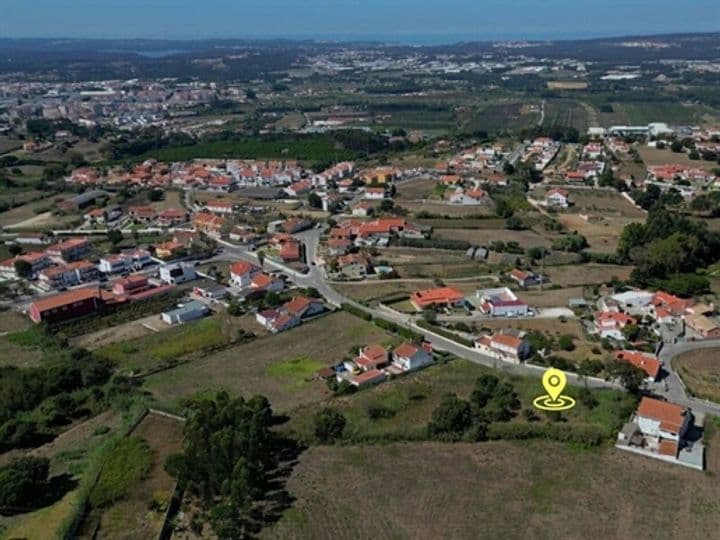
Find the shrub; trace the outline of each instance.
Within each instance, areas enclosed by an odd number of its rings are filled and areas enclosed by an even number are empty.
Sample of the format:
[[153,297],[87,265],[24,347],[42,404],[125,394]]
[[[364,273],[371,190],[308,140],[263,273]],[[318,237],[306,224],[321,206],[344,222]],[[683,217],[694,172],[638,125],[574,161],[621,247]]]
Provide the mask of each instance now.
[[370,419],[377,420],[375,419],[390,418],[395,415],[395,411],[388,407],[380,404],[372,404],[367,407],[367,414]]
[[322,443],[330,443],[335,441],[342,436],[346,423],[345,417],[338,411],[332,408],[326,407],[316,413],[313,420],[314,424],[314,433],[317,440]]

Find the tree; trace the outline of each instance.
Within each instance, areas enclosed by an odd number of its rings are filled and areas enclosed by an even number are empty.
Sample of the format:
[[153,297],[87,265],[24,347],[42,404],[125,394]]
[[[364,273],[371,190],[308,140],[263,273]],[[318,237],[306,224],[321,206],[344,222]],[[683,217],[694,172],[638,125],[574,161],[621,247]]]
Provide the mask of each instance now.
[[564,235],[555,240],[553,244],[553,249],[569,252],[578,252],[588,247],[588,243],[585,237],[577,233]]
[[331,443],[340,438],[342,435],[346,425],[346,419],[338,410],[329,407],[325,407],[316,413],[313,420],[314,426],[314,434],[318,441],[322,443]]
[[506,220],[506,228],[510,230],[522,230],[526,228],[524,223],[522,219],[515,215],[510,215]]
[[671,151],[675,153],[679,153],[683,152],[683,146],[681,142],[676,140],[677,141],[673,141],[670,147]]
[[608,374],[612,377],[619,379],[627,391],[632,394],[638,395],[645,379],[646,375],[644,371],[629,363],[621,361],[613,361],[608,365],[607,370]]
[[456,438],[463,434],[470,426],[472,421],[471,409],[469,403],[460,399],[453,393],[443,395],[441,402],[433,412],[428,428],[429,433],[434,436],[448,436]]
[[500,381],[495,375],[487,374],[489,375],[483,375],[476,380],[475,388],[474,389],[470,396],[470,400],[471,404],[480,409],[485,407],[493,394]]
[[264,299],[264,303],[271,308],[279,306],[282,302],[280,297],[277,292],[270,291],[266,293]]
[[163,190],[159,189],[153,189],[148,192],[148,200],[151,202],[156,202],[160,201],[164,198],[164,194]]
[[0,507],[28,507],[37,501],[39,494],[46,490],[49,470],[49,462],[48,458],[32,457],[23,457],[12,460],[8,466],[0,468]]
[[308,202],[311,207],[316,208],[322,208],[322,201],[321,197],[316,193],[312,192],[308,195]]
[[430,309],[424,309],[422,315],[424,320],[430,324],[435,324],[437,321],[437,314],[434,310]]
[[121,231],[116,229],[110,229],[107,233],[107,238],[113,245],[117,245],[123,241],[123,235]]
[[568,335],[563,335],[558,338],[558,345],[562,350],[567,351],[571,351],[575,349],[575,345],[572,336]]
[[16,259],[14,262],[14,269],[17,276],[23,278],[27,279],[31,276],[33,271],[32,264],[27,261],[23,259]]
[[13,256],[17,256],[23,252],[23,249],[21,245],[13,243],[9,245],[8,249],[9,253]]
[[392,213],[395,207],[393,202],[392,199],[385,199],[381,202],[380,206],[380,210],[383,212]]

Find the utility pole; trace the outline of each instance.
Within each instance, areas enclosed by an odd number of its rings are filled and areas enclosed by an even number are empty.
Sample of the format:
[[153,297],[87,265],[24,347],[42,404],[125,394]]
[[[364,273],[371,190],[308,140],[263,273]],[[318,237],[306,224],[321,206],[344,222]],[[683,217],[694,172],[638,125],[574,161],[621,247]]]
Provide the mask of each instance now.
[[541,267],[540,276],[540,292],[543,292],[544,270],[544,267],[545,249],[546,248],[542,247]]

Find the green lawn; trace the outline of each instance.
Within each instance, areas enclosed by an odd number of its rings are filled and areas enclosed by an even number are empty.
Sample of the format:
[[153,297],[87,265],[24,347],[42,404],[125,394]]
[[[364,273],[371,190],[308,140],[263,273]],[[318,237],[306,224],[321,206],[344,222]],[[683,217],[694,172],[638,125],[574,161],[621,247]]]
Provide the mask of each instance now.
[[306,357],[300,357],[293,359],[279,362],[269,365],[266,371],[267,375],[284,381],[288,387],[302,386],[320,369],[324,367],[322,363]]

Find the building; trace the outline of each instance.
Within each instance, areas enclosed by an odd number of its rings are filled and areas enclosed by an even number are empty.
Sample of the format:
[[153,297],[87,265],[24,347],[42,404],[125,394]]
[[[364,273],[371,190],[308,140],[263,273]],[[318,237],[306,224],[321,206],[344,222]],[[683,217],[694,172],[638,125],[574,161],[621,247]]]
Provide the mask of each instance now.
[[31,274],[36,274],[41,270],[52,265],[52,262],[48,256],[43,252],[31,252],[0,262],[0,272],[8,273],[14,275],[15,275],[15,263],[18,261],[23,261],[29,264]]
[[187,222],[189,218],[189,214],[187,210],[179,208],[171,208],[161,211],[157,216],[157,222],[159,226],[169,227],[176,226]]
[[275,309],[261,311],[256,314],[256,321],[274,334],[293,327],[299,325],[302,320],[319,314],[325,311],[325,306],[320,300],[299,295],[292,300]]
[[690,331],[703,339],[715,339],[720,338],[720,326],[714,321],[708,317],[702,314],[689,314],[684,316],[686,331]]
[[440,287],[436,288],[423,290],[413,292],[410,297],[411,304],[419,311],[429,308],[437,308],[435,307],[448,308],[457,307],[465,305],[465,298],[463,293],[451,287]]
[[264,273],[261,273],[252,278],[250,285],[251,289],[255,292],[281,292],[285,287],[285,282],[281,279],[269,275]]
[[554,207],[564,208],[568,208],[570,204],[569,193],[568,191],[559,188],[555,188],[547,192],[545,198],[547,206]]
[[479,290],[476,293],[476,303],[481,312],[496,317],[518,317],[527,315],[529,308],[528,304],[520,300],[507,286],[498,288]]
[[358,355],[353,362],[361,371],[368,371],[377,369],[381,369],[388,366],[390,362],[388,351],[383,346],[378,344],[374,344],[359,349]]
[[146,223],[152,221],[156,218],[157,214],[156,209],[151,206],[132,206],[128,208],[128,214],[135,222],[139,222]]
[[208,280],[193,286],[193,293],[198,296],[212,301],[217,302],[227,297],[229,293],[227,288],[212,281]]
[[232,215],[236,210],[238,206],[234,203],[229,201],[211,201],[205,204],[205,210],[214,214],[223,215]]
[[642,370],[646,373],[648,382],[656,382],[659,378],[661,373],[662,363],[655,355],[639,351],[625,350],[621,350],[615,352],[615,359],[621,361],[629,363]]
[[192,300],[182,304],[179,304],[177,308],[162,313],[161,317],[164,322],[171,325],[176,324],[180,324],[201,318],[209,314],[211,310],[203,303],[196,300]]
[[95,204],[98,200],[109,196],[108,192],[100,190],[91,190],[60,202],[58,206],[61,210],[74,211],[81,210]]
[[262,273],[262,269],[258,266],[244,261],[240,261],[233,263],[230,267],[230,284],[239,288],[245,288],[250,287],[253,279],[257,276]]
[[184,245],[178,242],[171,240],[161,243],[154,246],[156,258],[167,260],[182,256],[186,253],[186,249]]
[[369,200],[382,200],[385,198],[386,192],[384,187],[365,187],[364,192],[364,199]]
[[602,338],[611,338],[620,341],[624,340],[625,336],[622,331],[627,325],[634,325],[638,323],[634,318],[624,313],[618,312],[598,312],[595,316],[595,328]]
[[174,285],[184,283],[196,279],[197,275],[193,266],[181,263],[177,263],[166,265],[160,267],[159,272],[160,278],[164,283]]
[[82,259],[92,251],[92,244],[85,238],[70,238],[46,249],[46,254],[52,258],[59,259],[65,262],[70,262]]
[[133,274],[115,281],[112,288],[113,294],[120,296],[132,296],[149,290],[151,286],[147,277],[142,274]]
[[358,253],[354,254],[343,255],[337,258],[338,270],[344,277],[351,279],[363,279],[367,276],[371,269],[371,264],[367,257],[361,254]]
[[295,234],[311,228],[313,226],[313,222],[307,219],[301,218],[290,218],[283,222],[281,226],[282,230],[287,234]]
[[527,271],[515,268],[510,272],[509,277],[516,282],[519,286],[524,288],[538,285],[542,282],[542,278],[538,275],[531,271]]
[[526,341],[520,338],[514,336],[502,334],[497,334],[493,336],[483,336],[476,340],[475,347],[485,353],[497,357],[504,360],[508,359],[515,362],[519,362],[529,357],[531,352],[530,344]]
[[31,320],[36,323],[46,322],[51,323],[63,321],[87,315],[98,312],[102,306],[101,290],[97,287],[87,287],[61,293],[36,300],[29,306],[28,313]]
[[429,344],[426,346],[419,346],[406,342],[392,350],[392,364],[404,372],[412,371],[427,366],[433,362],[433,356]]
[[119,254],[115,254],[102,257],[99,261],[98,269],[102,272],[108,274],[114,274],[128,272],[134,270],[140,270],[146,266],[154,262],[149,252],[139,249]]
[[383,382],[385,380],[386,376],[384,372],[377,369],[371,369],[354,376],[349,379],[351,385],[360,388],[369,386]]

